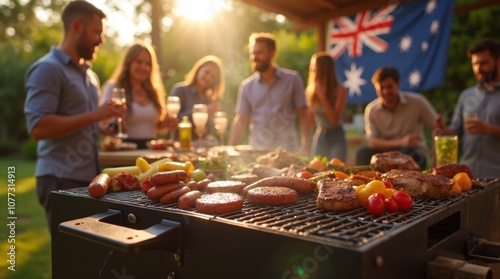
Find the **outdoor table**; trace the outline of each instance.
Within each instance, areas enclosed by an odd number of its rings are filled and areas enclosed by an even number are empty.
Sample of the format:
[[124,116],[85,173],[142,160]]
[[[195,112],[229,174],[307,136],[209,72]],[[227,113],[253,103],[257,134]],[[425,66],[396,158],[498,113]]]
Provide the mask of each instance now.
[[141,149],[136,150],[129,150],[107,151],[99,151],[99,160],[102,166],[130,166],[135,164],[137,157],[142,157],[150,162],[167,157],[172,157],[173,153],[165,150],[157,150]]

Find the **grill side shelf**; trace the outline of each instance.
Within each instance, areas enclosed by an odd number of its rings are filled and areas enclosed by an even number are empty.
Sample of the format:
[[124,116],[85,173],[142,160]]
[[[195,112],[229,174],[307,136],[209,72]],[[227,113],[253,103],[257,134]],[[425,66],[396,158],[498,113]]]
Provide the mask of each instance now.
[[83,239],[120,251],[127,253],[135,253],[146,250],[155,249],[163,249],[174,253],[180,255],[181,251],[181,223],[169,220],[163,220],[159,223],[143,230],[138,230],[125,227],[116,224],[120,219],[121,211],[111,209],[106,212],[83,218],[76,219],[64,222],[59,225],[59,231]]

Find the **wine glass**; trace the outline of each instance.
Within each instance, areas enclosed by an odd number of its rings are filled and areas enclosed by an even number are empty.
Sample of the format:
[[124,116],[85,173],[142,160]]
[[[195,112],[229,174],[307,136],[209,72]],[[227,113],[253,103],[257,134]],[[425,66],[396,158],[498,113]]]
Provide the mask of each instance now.
[[[167,106],[167,113],[171,115],[171,117],[176,118],[177,118],[179,112],[181,107],[180,101],[179,97],[175,96],[169,96],[167,99],[166,108]],[[174,131],[171,131],[171,139],[173,142],[174,138]]]
[[219,135],[220,139],[220,145],[223,146],[224,144],[224,135],[225,135],[228,123],[228,119],[226,113],[222,111],[217,111],[214,115],[213,121],[216,132]]
[[[122,105],[126,103],[126,99],[125,90],[124,88],[113,88],[112,93],[112,99],[111,97],[112,102],[118,105]],[[123,132],[122,124],[123,120],[121,116],[120,115],[117,119],[118,129],[118,134],[114,137],[118,138],[123,139],[128,137],[128,135],[124,133]]]
[[192,114],[193,122],[195,126],[195,131],[198,136],[199,146],[200,151],[201,149],[201,139],[203,134],[205,130],[206,125],[208,121],[208,110],[206,105],[204,104],[195,104],[193,107]]

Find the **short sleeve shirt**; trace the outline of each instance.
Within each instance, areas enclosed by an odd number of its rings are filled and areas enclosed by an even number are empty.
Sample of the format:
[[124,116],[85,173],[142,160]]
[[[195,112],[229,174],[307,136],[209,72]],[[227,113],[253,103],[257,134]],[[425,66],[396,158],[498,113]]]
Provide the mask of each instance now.
[[462,154],[460,162],[470,167],[475,177],[486,178],[498,178],[500,175],[500,137],[493,135],[480,134],[474,135],[467,134],[464,130],[463,119],[464,112],[477,112],[478,119],[493,125],[500,126],[500,83],[497,83],[492,90],[487,91],[479,84],[463,91],[458,99],[450,126],[456,131],[460,138],[462,150]]
[[239,91],[236,109],[236,113],[250,118],[250,142],[255,148],[260,149],[271,150],[278,147],[282,147],[290,151],[295,151],[298,147],[297,119],[298,109],[307,107],[305,96],[303,82],[299,74],[295,71],[280,68],[276,68],[275,76],[271,83],[267,83],[262,80],[259,73],[254,74],[242,82]]
[[365,109],[365,130],[367,138],[377,138],[386,140],[390,140],[400,138],[410,134],[415,134],[420,135],[421,141],[418,147],[423,153],[428,155],[429,149],[426,145],[426,142],[423,128],[425,126],[432,128],[437,115],[436,111],[425,97],[418,93],[404,92],[399,92],[399,103],[395,109],[391,111],[383,107],[381,100],[378,98],[367,105]]
[[[25,86],[27,93],[24,109],[29,134],[43,117],[50,114],[65,115],[74,115],[95,110],[98,105],[100,84],[97,75],[87,67],[83,69],[74,63],[69,56],[57,48],[53,46],[49,53],[34,63],[27,71],[25,79]],[[96,122],[81,130],[62,138],[48,139],[43,139],[38,142],[36,176],[43,176],[50,175],[60,178],[68,178],[75,180],[89,182],[101,171],[98,159],[99,128]]]

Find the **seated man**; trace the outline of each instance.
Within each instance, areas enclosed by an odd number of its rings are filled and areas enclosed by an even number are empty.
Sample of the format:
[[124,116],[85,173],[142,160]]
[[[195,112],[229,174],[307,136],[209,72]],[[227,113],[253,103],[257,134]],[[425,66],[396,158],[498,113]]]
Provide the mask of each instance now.
[[356,152],[356,165],[369,165],[373,154],[394,150],[398,150],[403,153],[412,156],[422,170],[427,169],[427,162],[428,150],[424,136],[423,125],[433,128],[434,123],[437,117],[436,111],[425,97],[417,93],[403,92],[400,91],[400,84],[399,73],[397,69],[389,67],[381,67],[374,74],[372,78],[372,82],[376,90],[378,98],[367,105],[364,116],[365,120],[365,130],[368,142],[368,146],[362,147]]

